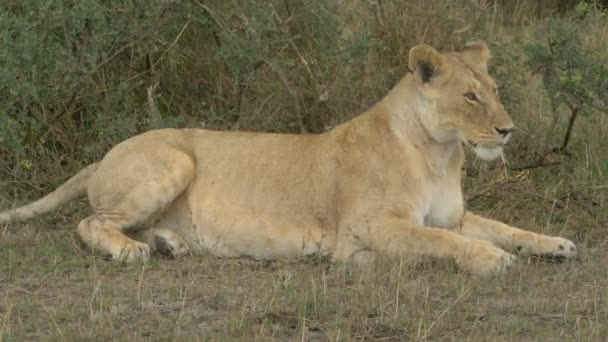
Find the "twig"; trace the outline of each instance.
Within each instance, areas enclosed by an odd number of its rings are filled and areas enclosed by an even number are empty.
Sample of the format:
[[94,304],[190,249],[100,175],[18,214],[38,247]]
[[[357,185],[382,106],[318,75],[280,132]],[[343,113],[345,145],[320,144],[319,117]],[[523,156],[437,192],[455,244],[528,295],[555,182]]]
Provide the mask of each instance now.
[[178,41],[181,37],[190,22],[190,20],[188,20],[185,24],[182,29],[171,44],[169,46],[157,60],[152,64],[152,68],[150,69],[153,69],[168,52]]
[[470,288],[466,290],[460,295],[441,312],[441,313],[430,325],[426,330],[423,335],[420,339],[421,341],[426,340],[428,335],[434,327],[444,315],[452,309],[460,300],[471,291],[471,288]]
[[[543,154],[533,162],[519,166],[511,167],[507,166],[509,171],[516,171],[514,172],[520,171],[538,168],[552,166],[556,165],[561,164],[561,161],[544,162],[548,155],[552,154],[554,151],[550,150]],[[467,176],[475,177],[479,174],[467,168],[466,171]],[[496,165],[488,167],[487,170],[490,171],[503,167],[504,163],[500,165]]]
[[[494,33],[496,20],[497,14],[498,5],[497,0],[494,0],[493,12],[491,17],[491,21],[490,25],[488,38],[492,38],[492,37]],[[503,20],[503,25],[504,23],[504,18]]]
[[288,17],[291,17],[292,14],[291,13],[290,6],[289,8],[288,0],[284,0],[284,2],[283,0],[284,6],[286,10]]
[[379,1],[375,2],[374,6],[376,10],[375,15],[376,13],[376,19],[383,31],[384,31],[388,30],[386,28],[384,11],[381,0],[377,0]]
[[7,336],[6,331],[8,330],[7,327],[10,323],[10,321],[15,303],[10,303],[12,304],[9,304],[7,309],[5,309],[6,312],[2,321],[2,325],[0,328],[0,336]]
[[218,17],[213,10],[206,5],[200,2],[201,1],[196,1],[196,2],[204,11],[208,13],[215,22],[220,29],[225,32],[228,33],[230,32],[224,25]]
[[572,105],[567,101],[566,100],[566,104],[571,111],[571,114],[568,123],[567,129],[561,147],[559,147],[558,152],[561,152],[565,150],[568,146],[568,145],[571,135],[574,123],[579,113],[580,109],[579,107],[576,107]]
[[95,67],[92,72],[96,72],[97,71],[102,67],[113,60],[114,59],[121,53],[125,50],[134,46],[132,42],[125,45],[118,49],[110,56],[105,59],[95,66]]
[[159,118],[161,116],[155,101],[154,98],[154,93],[159,84],[157,81],[156,83],[151,86],[150,85],[147,89],[147,97],[150,117],[155,117]]
[[[290,39],[286,40],[296,53],[300,59],[306,70],[309,75],[310,79],[316,83],[316,78],[313,73],[308,62],[304,57],[295,43],[291,37]],[[289,26],[288,28],[287,22],[289,21],[289,17],[287,20],[283,20],[279,15],[277,11],[273,11],[273,12],[275,19],[279,25],[285,26],[285,30],[289,31]]]
[[538,168],[552,166],[557,165],[562,163],[559,161],[555,161],[551,162],[543,163],[544,158],[542,158],[542,159],[534,163],[529,164],[516,167],[510,168],[511,171],[520,171]]
[[[227,30],[212,10],[207,6],[198,1],[196,1],[199,6],[211,17],[216,24],[219,29],[225,32],[229,32]],[[218,33],[217,30],[213,29],[212,33],[216,44],[219,47],[221,47],[221,41]]]
[[276,72],[287,91],[293,100],[294,106],[296,110],[301,133],[303,134],[307,133],[307,131],[304,124],[303,117],[302,107],[300,103],[300,99],[297,93],[291,84],[291,83],[281,68],[273,63],[265,62],[270,66],[272,70]]
[[61,338],[61,339],[65,341],[66,339],[61,329],[57,323],[55,318],[55,314],[49,310],[49,309],[41,300],[41,304],[43,308],[46,312],[51,322],[59,334]]

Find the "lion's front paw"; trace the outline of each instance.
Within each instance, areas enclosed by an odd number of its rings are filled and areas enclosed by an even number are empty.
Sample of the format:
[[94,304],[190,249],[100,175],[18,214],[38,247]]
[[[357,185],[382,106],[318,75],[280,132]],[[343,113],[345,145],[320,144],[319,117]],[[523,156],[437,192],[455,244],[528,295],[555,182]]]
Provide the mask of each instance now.
[[492,276],[497,275],[507,270],[512,266],[516,259],[516,256],[501,249],[496,247],[489,242],[480,240],[472,240],[467,245],[467,247],[463,255],[460,260],[457,260],[461,266],[467,271],[473,274],[481,276]]
[[562,261],[567,258],[572,258],[576,257],[578,252],[576,246],[572,241],[559,237],[553,237],[541,235],[533,241],[528,241],[528,243],[524,243],[517,247],[518,254],[536,256],[546,259],[557,261]]

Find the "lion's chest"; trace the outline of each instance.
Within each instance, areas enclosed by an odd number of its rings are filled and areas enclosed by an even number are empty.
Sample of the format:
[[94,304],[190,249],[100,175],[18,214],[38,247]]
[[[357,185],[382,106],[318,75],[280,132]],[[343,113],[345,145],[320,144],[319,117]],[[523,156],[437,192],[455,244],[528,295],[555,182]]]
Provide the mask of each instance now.
[[459,182],[443,182],[433,187],[433,190],[428,198],[427,209],[424,218],[424,226],[443,228],[452,228],[458,226],[464,214],[464,206],[462,192]]

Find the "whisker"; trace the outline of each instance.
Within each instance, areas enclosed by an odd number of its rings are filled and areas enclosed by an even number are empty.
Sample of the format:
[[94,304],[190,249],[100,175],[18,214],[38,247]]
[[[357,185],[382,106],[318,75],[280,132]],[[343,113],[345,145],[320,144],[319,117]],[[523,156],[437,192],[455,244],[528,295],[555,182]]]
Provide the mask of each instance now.
[[473,135],[477,138],[490,138],[495,139],[496,137],[496,135],[489,134],[485,133],[478,133]]
[[511,166],[505,155],[504,150],[501,154],[501,160],[503,164],[503,167],[502,167],[505,177],[508,179],[510,175],[509,170],[510,172]]
[[534,142],[538,143],[542,143],[542,141],[536,137],[536,135],[531,133],[531,132],[524,129],[519,126],[516,126],[515,124],[514,129],[523,133],[529,138],[533,140]]
[[482,142],[493,143],[498,141],[495,139],[476,139],[475,142]]

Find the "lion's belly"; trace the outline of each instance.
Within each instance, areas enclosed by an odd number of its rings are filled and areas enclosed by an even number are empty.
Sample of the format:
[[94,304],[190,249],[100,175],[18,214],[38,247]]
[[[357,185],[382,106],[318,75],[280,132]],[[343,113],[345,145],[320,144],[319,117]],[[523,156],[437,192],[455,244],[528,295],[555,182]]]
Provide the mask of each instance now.
[[259,259],[292,257],[316,254],[326,255],[332,253],[335,246],[336,232],[329,226],[324,224],[323,218],[314,215],[304,216],[286,208],[283,215],[278,211],[257,211],[255,207],[238,206],[239,200],[232,200],[221,198],[219,193],[198,194],[196,191],[180,196],[172,205],[158,224],[163,227],[175,230],[188,242],[191,251],[198,253],[208,253],[221,257],[234,257],[247,256]]
[[208,252],[221,257],[231,257],[248,256],[260,259],[302,256],[316,254],[329,254],[333,248],[335,235],[324,231],[321,227],[298,225],[276,217],[253,216],[234,210],[235,211],[222,213],[216,212],[213,216],[213,211],[206,214],[193,217],[196,227],[196,236],[195,240],[200,250]]

